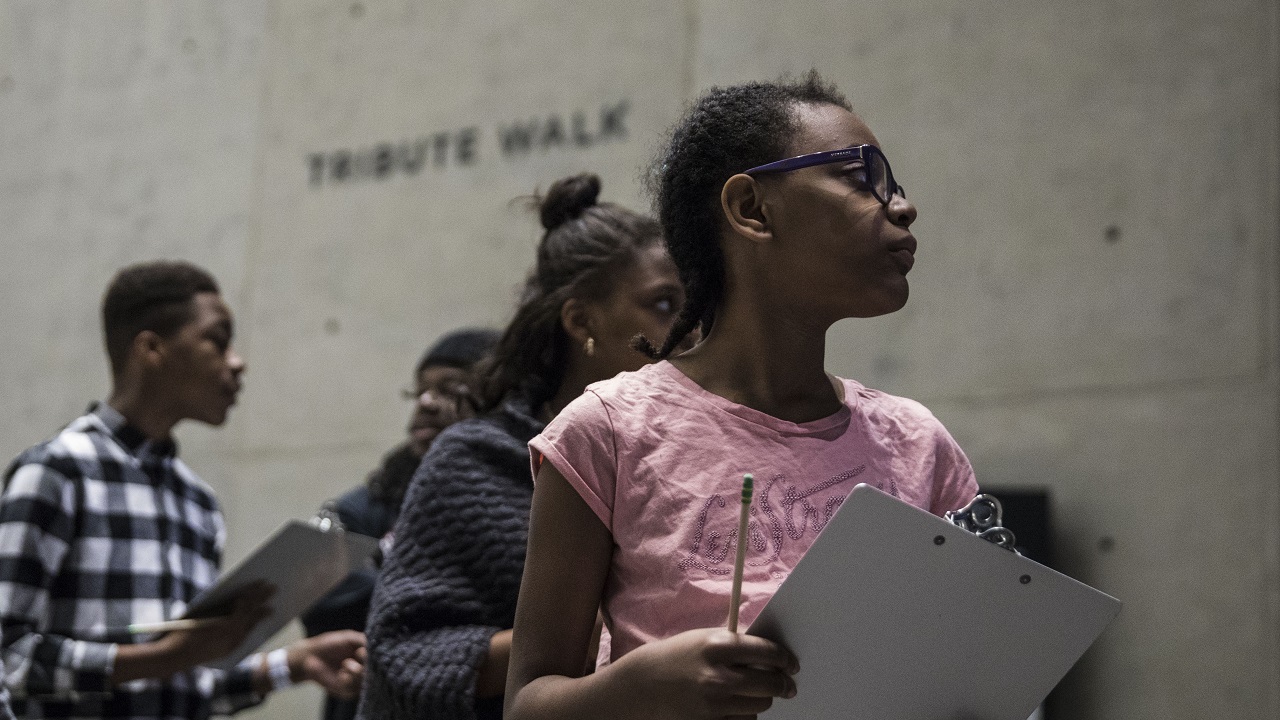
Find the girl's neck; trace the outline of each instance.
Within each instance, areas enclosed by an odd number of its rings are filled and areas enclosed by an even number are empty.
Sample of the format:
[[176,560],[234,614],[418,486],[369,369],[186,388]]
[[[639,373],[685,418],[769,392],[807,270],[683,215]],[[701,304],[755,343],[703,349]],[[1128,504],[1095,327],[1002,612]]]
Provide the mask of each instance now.
[[554,395],[544,402],[538,413],[541,420],[549,423],[566,406],[583,393],[585,388],[595,380],[585,372],[580,362],[570,362],[562,382]]
[[731,401],[790,422],[806,422],[824,418],[838,411],[843,401],[841,386],[824,369],[826,323],[798,321],[763,307],[751,308],[747,313],[727,303],[720,311],[711,333],[696,347],[672,361],[680,370],[705,389]]

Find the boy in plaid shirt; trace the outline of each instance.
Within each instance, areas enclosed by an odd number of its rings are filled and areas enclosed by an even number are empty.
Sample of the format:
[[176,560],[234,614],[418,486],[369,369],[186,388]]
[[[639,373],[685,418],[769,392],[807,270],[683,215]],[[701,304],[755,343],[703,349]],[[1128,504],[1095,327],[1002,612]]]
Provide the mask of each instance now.
[[233,320],[212,276],[186,263],[156,262],[127,267],[115,277],[103,300],[103,323],[113,379],[112,395],[50,439],[23,452],[6,470],[0,506],[0,630],[7,687],[28,718],[204,719],[213,714],[228,714],[260,702],[267,693],[300,680],[314,680],[335,696],[355,696],[363,673],[364,637],[354,630],[323,634],[261,656],[255,654],[227,673],[200,666],[231,653],[269,610],[270,588],[255,587],[240,596],[231,615],[213,625],[151,637],[130,635],[126,626],[178,617],[197,594],[216,581],[226,533],[214,494],[179,458],[170,431],[183,418],[222,425],[238,393],[245,364],[232,348]]

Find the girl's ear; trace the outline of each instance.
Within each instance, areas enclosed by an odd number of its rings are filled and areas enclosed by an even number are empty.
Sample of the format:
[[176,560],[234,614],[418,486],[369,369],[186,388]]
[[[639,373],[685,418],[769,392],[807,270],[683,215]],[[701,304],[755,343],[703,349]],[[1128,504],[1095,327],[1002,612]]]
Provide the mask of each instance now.
[[756,242],[765,242],[773,239],[767,211],[764,200],[763,188],[757,179],[744,174],[738,174],[729,178],[723,186],[720,199],[723,214],[729,227],[735,234]]
[[572,341],[578,345],[584,345],[588,338],[592,337],[592,330],[593,324],[590,309],[587,303],[578,298],[570,298],[561,306],[560,315],[560,324]]

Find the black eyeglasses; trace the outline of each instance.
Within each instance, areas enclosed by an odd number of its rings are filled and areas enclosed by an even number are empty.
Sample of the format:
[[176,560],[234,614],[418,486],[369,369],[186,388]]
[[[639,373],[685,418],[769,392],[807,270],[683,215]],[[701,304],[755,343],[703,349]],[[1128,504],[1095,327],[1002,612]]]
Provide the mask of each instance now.
[[430,387],[405,388],[399,392],[405,401],[417,402],[422,395],[428,393],[435,397],[456,401],[472,398],[472,390],[470,386],[464,383],[451,382]]
[[750,175],[785,172],[818,165],[841,162],[861,162],[866,171],[868,186],[873,195],[883,205],[887,207],[894,194],[906,198],[905,188],[896,182],[886,157],[878,147],[867,144],[840,149],[807,154],[775,161],[746,170],[744,174]]

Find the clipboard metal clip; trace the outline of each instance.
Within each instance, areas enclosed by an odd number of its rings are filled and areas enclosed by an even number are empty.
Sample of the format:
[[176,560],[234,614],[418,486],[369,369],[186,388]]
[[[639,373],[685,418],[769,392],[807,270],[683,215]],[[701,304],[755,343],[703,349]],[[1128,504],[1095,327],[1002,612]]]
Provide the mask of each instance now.
[[962,529],[1019,555],[1022,555],[1016,548],[1016,537],[1012,531],[1002,526],[1002,507],[997,498],[988,494],[979,494],[967,505],[959,510],[945,512],[944,518]]
[[310,519],[309,524],[317,528],[323,532],[336,531],[341,531],[345,529],[336,508],[336,505],[333,499],[325,502],[317,512],[315,516]]

